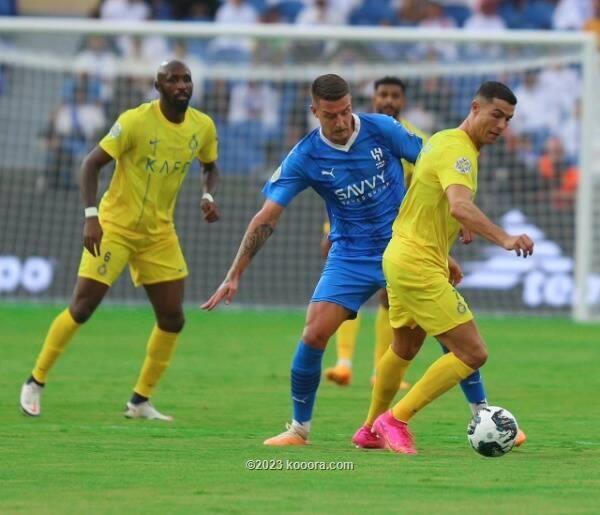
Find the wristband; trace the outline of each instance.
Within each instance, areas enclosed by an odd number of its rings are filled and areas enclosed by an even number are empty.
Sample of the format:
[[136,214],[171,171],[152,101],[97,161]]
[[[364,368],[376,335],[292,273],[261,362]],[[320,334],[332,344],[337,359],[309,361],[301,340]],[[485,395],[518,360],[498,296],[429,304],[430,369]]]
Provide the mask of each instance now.
[[84,211],[85,215],[85,218],[98,217],[98,211],[97,207],[93,206],[95,207],[86,207]]
[[207,200],[212,203],[214,203],[214,199],[212,195],[210,193],[206,192],[205,194],[204,192],[201,198],[203,200]]

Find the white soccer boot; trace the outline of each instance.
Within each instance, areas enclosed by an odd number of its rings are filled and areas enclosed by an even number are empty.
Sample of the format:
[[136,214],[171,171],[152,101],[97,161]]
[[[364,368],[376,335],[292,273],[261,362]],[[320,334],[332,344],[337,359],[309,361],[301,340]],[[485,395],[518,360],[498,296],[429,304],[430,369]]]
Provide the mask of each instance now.
[[41,396],[44,388],[32,381],[24,383],[21,389],[20,396],[20,404],[22,412],[27,415],[36,417],[40,415],[41,411]]
[[139,418],[153,420],[172,421],[174,417],[165,415],[156,410],[150,401],[146,401],[138,404],[134,404],[130,402],[127,402],[124,414],[125,418]]

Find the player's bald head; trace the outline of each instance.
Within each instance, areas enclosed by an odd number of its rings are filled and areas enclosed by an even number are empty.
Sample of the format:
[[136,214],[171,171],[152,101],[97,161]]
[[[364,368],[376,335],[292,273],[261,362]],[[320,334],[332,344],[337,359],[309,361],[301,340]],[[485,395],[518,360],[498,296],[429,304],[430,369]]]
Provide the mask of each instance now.
[[156,73],[156,81],[164,80],[167,75],[185,70],[189,75],[190,71],[189,68],[186,64],[179,60],[174,59],[172,60],[164,61],[160,64]]

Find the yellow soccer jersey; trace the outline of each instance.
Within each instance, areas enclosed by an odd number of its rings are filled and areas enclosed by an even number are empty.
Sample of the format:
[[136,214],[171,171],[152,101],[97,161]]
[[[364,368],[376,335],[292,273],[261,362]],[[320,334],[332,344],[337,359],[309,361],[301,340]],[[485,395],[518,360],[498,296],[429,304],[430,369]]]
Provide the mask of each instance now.
[[116,160],[116,168],[111,183],[100,204],[100,220],[119,228],[150,235],[164,234],[174,229],[173,216],[177,195],[195,157],[206,164],[217,160],[217,137],[215,125],[210,117],[193,108],[188,108],[182,124],[175,124],[166,119],[160,109],[158,101],[153,101],[124,112],[98,145]]
[[[399,121],[407,130],[421,138],[423,142],[423,146],[428,141],[429,137],[426,133],[416,127],[410,122],[403,118]],[[414,165],[406,160],[402,159],[401,161],[403,166],[405,182],[408,185],[414,171]]]
[[454,184],[467,186],[475,195],[477,188],[477,160],[479,153],[469,136],[459,128],[441,131],[433,135],[423,148],[417,161],[412,182],[393,226],[393,238],[386,252],[386,258],[400,264],[418,263],[420,269],[425,273],[429,271],[447,273],[447,257],[460,229],[459,223],[450,215],[448,199],[445,194],[447,187]]

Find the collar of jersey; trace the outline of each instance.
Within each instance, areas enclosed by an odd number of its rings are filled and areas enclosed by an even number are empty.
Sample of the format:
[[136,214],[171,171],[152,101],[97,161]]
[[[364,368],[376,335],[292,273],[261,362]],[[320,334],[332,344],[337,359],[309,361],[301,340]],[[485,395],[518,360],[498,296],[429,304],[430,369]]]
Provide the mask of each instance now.
[[179,124],[172,122],[165,117],[160,108],[159,100],[153,100],[152,103],[154,108],[158,114],[159,117],[166,123],[174,127],[180,127],[186,122],[187,118],[187,109],[184,118],[184,120],[180,123]]
[[319,129],[319,134],[322,141],[329,146],[336,149],[341,151],[348,152],[351,147],[358,136],[360,129],[361,124],[360,119],[357,115],[353,113],[352,115],[354,119],[355,124],[355,128],[353,133],[350,137],[345,145],[340,145],[332,142],[325,137],[321,129]]

